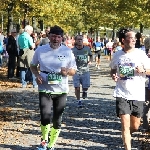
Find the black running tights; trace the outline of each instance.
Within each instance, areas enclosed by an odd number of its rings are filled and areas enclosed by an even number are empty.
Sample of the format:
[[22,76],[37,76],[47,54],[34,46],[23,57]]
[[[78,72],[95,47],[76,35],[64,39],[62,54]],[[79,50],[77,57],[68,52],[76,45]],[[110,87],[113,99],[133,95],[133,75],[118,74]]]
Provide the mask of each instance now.
[[44,126],[48,124],[50,124],[52,109],[52,105],[53,107],[53,120],[52,118],[53,128],[56,129],[60,129],[61,127],[62,115],[66,105],[67,94],[66,93],[62,94],[51,95],[51,94],[43,92],[39,92],[40,110],[41,120],[41,124]]

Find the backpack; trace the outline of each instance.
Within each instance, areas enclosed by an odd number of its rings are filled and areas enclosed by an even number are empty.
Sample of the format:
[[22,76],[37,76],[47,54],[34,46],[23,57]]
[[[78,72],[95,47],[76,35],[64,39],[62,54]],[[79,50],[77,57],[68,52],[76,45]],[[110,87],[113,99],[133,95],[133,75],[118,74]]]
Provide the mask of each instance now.
[[3,53],[3,46],[1,41],[0,44],[0,54]]

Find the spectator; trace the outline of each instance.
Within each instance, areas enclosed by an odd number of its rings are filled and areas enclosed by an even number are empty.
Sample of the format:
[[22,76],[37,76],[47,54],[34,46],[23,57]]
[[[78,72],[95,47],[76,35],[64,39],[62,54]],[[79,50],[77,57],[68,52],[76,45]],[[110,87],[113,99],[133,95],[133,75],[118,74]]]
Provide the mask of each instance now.
[[11,32],[11,34],[8,38],[8,44],[7,42],[6,50],[9,56],[8,61],[8,76],[7,74],[8,79],[13,79],[14,77],[15,70],[16,66],[16,58],[18,55],[17,45],[16,40],[16,29],[12,29]]
[[[19,65],[20,69],[21,77],[22,88],[26,88],[27,84],[27,80],[28,82],[31,77],[30,78],[30,71],[28,73],[28,70],[30,70],[30,66],[31,61],[34,54],[35,43],[34,45],[33,40],[31,36],[29,35],[31,35],[33,31],[33,27],[29,25],[28,24],[25,28],[23,33],[19,35],[18,41],[19,49],[20,49],[19,52]],[[33,88],[36,88],[37,87],[37,83],[36,83],[34,74],[31,74],[32,76],[32,80]],[[28,76],[29,74],[29,78]]]

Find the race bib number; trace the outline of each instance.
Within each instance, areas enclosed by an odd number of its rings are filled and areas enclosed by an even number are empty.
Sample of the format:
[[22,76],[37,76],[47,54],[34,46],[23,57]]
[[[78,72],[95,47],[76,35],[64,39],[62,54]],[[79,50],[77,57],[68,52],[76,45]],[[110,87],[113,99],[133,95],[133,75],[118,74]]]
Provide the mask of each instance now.
[[100,47],[96,47],[96,50],[100,50]]
[[124,78],[122,77],[131,78],[134,76],[134,68],[130,66],[120,66],[119,69],[120,77]]
[[88,55],[77,55],[77,60],[82,61],[83,61],[87,62],[88,61],[87,56]]
[[49,73],[48,76],[48,84],[58,84],[62,82],[62,75],[57,73]]

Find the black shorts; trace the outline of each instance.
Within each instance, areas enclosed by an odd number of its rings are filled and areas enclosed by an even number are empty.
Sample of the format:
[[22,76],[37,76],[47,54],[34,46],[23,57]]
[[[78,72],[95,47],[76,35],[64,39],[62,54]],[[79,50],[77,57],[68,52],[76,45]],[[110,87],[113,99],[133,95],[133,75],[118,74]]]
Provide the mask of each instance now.
[[139,118],[143,116],[144,103],[143,101],[127,100],[123,98],[119,97],[116,97],[116,112],[118,117],[120,116],[118,115],[123,115],[127,114],[132,115]]
[[98,57],[99,60],[101,55],[101,50],[97,50],[99,51],[95,51],[95,57]]

